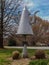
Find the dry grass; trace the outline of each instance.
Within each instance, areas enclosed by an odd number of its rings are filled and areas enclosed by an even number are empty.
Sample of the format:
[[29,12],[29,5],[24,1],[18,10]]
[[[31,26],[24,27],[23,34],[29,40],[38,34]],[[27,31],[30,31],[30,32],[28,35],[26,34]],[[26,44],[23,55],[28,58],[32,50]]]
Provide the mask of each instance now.
[[[0,65],[28,65],[30,61],[30,59],[21,59],[23,58],[16,60],[12,60],[11,56],[13,51],[14,51],[18,50],[21,54],[22,50],[23,49],[0,49]],[[29,55],[29,57],[34,56],[35,50],[32,49],[28,49]],[[49,50],[44,50],[47,55],[49,56]],[[46,60],[47,62],[47,59]],[[34,59],[34,61],[35,61],[35,60]],[[49,61],[49,60],[48,59],[48,61]]]
[[30,61],[29,59],[18,59],[20,60],[15,60],[10,64],[13,65],[28,65]]

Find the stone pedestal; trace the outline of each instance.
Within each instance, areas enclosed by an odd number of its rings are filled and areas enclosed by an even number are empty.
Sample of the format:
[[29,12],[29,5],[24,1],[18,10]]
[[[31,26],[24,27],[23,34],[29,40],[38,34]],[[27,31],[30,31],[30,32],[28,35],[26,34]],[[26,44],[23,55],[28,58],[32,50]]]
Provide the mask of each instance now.
[[22,58],[28,58],[27,46],[25,43],[23,49],[22,54]]

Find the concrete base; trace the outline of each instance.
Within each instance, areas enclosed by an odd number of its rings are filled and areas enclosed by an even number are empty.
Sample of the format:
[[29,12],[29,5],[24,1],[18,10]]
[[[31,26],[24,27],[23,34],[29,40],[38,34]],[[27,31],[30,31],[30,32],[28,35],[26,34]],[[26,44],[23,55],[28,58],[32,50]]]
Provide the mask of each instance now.
[[28,58],[28,56],[27,45],[25,43],[23,49],[22,54],[22,58]]

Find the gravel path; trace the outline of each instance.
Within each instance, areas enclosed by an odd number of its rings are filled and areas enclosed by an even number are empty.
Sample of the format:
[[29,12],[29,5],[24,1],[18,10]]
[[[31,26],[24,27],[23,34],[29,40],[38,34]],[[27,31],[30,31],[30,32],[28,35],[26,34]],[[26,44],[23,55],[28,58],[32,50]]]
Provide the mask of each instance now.
[[15,60],[10,64],[13,65],[28,65],[30,61],[29,59],[18,59],[20,60]]

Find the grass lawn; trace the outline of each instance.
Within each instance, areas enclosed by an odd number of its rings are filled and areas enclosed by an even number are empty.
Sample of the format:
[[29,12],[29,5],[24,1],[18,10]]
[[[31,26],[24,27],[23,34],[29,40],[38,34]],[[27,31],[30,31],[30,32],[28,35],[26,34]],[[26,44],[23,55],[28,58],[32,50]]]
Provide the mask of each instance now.
[[[7,59],[10,58],[12,54],[13,51],[18,50],[21,54],[22,50],[23,49],[0,49],[0,65],[10,65],[11,62],[13,62]],[[33,53],[37,50],[28,49],[29,55],[32,56],[35,54]],[[48,54],[49,56],[49,50],[45,50],[46,54]],[[37,62],[35,59],[33,62]],[[47,60],[44,61],[49,61],[49,59]],[[39,59],[38,62],[40,61]],[[32,63],[32,62],[31,61],[31,63]]]
[[31,65],[49,65],[49,59],[42,59],[38,60],[33,60],[28,64]]

